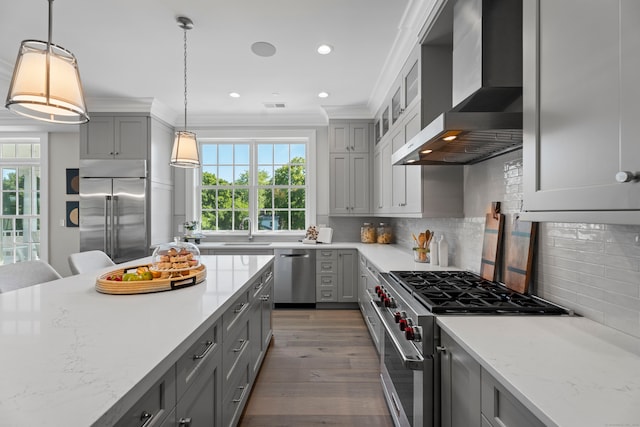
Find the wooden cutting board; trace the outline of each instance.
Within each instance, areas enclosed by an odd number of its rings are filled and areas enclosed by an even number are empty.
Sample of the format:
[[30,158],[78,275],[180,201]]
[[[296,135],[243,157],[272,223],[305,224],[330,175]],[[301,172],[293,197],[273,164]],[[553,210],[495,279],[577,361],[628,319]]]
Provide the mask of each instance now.
[[521,293],[527,293],[531,277],[537,223],[533,222],[515,220],[512,231],[507,236],[508,241],[507,248],[505,277],[504,282],[507,287],[512,290]]
[[495,281],[497,270],[496,265],[498,261],[498,255],[500,251],[503,233],[504,215],[500,214],[500,202],[492,202],[490,209],[490,213],[486,214],[482,253],[480,275],[485,280]]

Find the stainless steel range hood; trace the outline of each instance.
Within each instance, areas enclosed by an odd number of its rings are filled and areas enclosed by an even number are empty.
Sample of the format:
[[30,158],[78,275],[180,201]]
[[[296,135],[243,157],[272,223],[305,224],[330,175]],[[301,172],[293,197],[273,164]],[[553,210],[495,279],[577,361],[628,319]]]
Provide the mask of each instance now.
[[[452,102],[455,106],[433,117],[422,117],[428,123],[420,132],[392,155],[393,165],[472,164],[522,147],[522,0],[449,0],[453,8],[452,14],[441,16],[452,16],[453,45],[452,50]],[[423,99],[428,99],[429,94],[422,93]]]

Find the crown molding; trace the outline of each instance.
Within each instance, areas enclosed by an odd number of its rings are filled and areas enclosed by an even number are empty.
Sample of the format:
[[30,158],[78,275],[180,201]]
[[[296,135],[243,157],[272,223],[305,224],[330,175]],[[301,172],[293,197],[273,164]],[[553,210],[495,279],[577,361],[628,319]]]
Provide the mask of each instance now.
[[[247,127],[260,126],[268,127],[273,126],[307,126],[318,127],[327,126],[328,122],[326,115],[322,111],[316,112],[311,111],[298,113],[288,113],[279,111],[275,112],[267,112],[253,114],[235,114],[223,113],[193,114],[189,115],[188,129],[193,130],[229,126],[243,126]],[[178,123],[175,128],[183,128],[182,123]]]
[[444,0],[409,0],[407,7],[398,27],[398,32],[390,51],[383,65],[382,70],[374,86],[374,89],[367,104],[371,118],[375,116],[382,105],[395,80],[400,72],[411,52],[420,41],[420,36],[426,21],[437,4]]
[[367,105],[362,104],[360,105],[348,105],[322,106],[326,114],[328,119],[372,119],[375,114],[372,114],[370,110]]
[[86,99],[88,109],[90,113],[111,113],[116,112],[139,113],[146,113],[158,118],[169,124],[174,126],[178,117],[178,113],[163,103],[154,98],[104,98],[92,97]]

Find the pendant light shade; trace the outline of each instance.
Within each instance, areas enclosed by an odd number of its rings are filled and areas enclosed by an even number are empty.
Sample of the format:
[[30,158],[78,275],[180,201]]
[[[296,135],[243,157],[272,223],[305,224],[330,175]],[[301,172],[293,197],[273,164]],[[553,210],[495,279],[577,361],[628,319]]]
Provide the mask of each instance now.
[[187,131],[178,131],[176,133],[172,151],[170,164],[177,167],[194,168],[200,166],[199,151],[195,133]]
[[73,124],[85,123],[89,121],[76,58],[70,51],[51,43],[52,21],[52,4],[53,0],[49,0],[49,38],[47,42],[35,40],[26,40],[21,43],[5,105],[8,109],[21,115],[47,122]]
[[188,17],[177,17],[178,25],[183,29],[184,35],[184,126],[185,130],[176,132],[170,162],[171,166],[187,168],[196,168],[200,166],[199,149],[195,133],[187,131],[187,39],[187,30],[193,29],[193,22]]

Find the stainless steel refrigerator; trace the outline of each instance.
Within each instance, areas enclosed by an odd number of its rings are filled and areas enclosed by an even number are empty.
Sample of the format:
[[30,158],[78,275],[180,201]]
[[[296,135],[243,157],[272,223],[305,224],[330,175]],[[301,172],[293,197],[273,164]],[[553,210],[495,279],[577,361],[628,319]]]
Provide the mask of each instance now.
[[149,255],[149,234],[147,218],[147,202],[148,180],[145,160],[80,160],[80,223],[80,251],[101,250],[108,254],[114,262],[119,263]]

